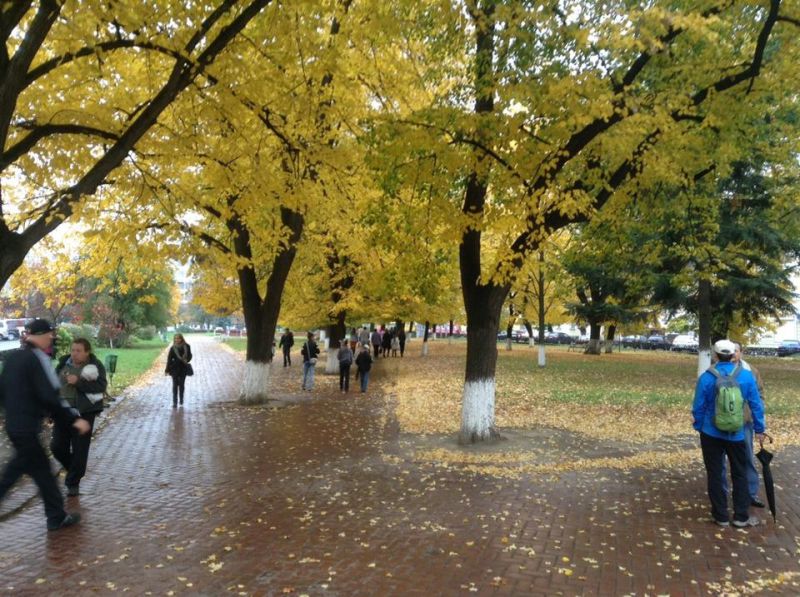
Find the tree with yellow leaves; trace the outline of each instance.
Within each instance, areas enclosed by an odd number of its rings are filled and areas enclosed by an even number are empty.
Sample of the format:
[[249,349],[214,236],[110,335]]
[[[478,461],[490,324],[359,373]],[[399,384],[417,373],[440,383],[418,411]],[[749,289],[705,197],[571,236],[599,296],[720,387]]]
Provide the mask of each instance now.
[[[599,209],[613,209],[613,198],[636,196],[637,190],[665,181],[689,185],[746,151],[748,114],[765,113],[771,101],[795,101],[790,95],[773,93],[797,78],[799,9],[793,1],[745,2],[657,2],[639,6],[621,2],[588,3],[579,0],[546,6],[514,0],[468,0],[454,8],[450,5],[431,5],[419,18],[408,40],[428,43],[436,51],[412,53],[406,61],[419,76],[417,103],[402,103],[409,94],[393,97],[387,86],[385,105],[396,106],[396,122],[408,132],[403,144],[434,157],[450,169],[449,181],[459,181],[462,192],[456,204],[451,193],[440,196],[452,209],[449,220],[459,232],[460,273],[468,327],[468,343],[460,439],[467,443],[497,438],[494,422],[496,339],[502,306],[523,263],[555,231],[575,222],[590,220]],[[512,239],[500,247],[489,244],[499,236]]]
[[129,158],[139,142],[146,137],[173,102],[189,87],[200,81],[219,83],[219,75],[210,78],[206,70],[271,0],[220,0],[216,2],[150,2],[131,0],[110,3],[98,0],[22,0],[0,3],[0,195],[0,288],[18,268],[31,249],[66,220],[81,213],[88,202],[108,196],[109,175]]

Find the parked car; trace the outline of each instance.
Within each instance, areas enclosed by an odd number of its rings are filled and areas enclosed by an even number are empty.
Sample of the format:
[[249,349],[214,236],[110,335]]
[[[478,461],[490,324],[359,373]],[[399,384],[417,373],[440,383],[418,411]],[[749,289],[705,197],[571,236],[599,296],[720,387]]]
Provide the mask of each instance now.
[[573,337],[566,333],[562,332],[549,332],[545,334],[545,343],[566,344],[570,344],[574,341]]
[[670,349],[673,351],[697,352],[699,344],[696,337],[688,335],[682,334],[677,336],[672,340]]
[[652,350],[659,349],[665,350],[670,348],[670,344],[666,340],[664,336],[658,335],[652,335],[647,338],[645,347]]
[[795,354],[800,353],[800,341],[796,340],[783,340],[777,348],[777,356],[789,356]]

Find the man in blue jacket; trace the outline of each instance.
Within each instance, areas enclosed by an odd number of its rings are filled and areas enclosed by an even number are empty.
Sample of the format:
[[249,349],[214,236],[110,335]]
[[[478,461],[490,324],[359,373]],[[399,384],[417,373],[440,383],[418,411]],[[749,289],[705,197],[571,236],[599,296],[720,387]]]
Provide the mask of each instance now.
[[73,525],[81,519],[78,513],[69,514],[65,511],[63,499],[52,473],[49,460],[39,440],[42,419],[47,412],[54,417],[57,424],[74,427],[79,435],[90,432],[90,425],[79,416],[78,411],[59,398],[59,382],[46,351],[53,345],[54,329],[50,323],[43,319],[35,319],[24,326],[27,333],[23,340],[23,348],[14,352],[7,360],[0,376],[0,397],[5,409],[6,431],[16,452],[0,477],[0,500],[23,474],[29,474],[38,486],[44,505],[48,530],[55,530]]
[[[749,516],[750,499],[746,475],[747,451],[743,427],[736,431],[722,431],[716,427],[714,421],[717,377],[708,370],[698,378],[692,412],[694,429],[700,432],[701,447],[707,474],[708,493],[711,503],[713,520],[720,526],[730,526],[726,494],[723,487],[723,464],[725,456],[729,459],[733,489],[733,525],[739,528],[759,525],[759,518]],[[763,405],[755,379],[750,371],[739,368],[736,378],[745,402],[749,405],[752,415],[756,440],[763,443],[765,426]],[[713,366],[722,376],[730,376],[736,367],[732,360],[735,353],[735,345],[730,340],[719,340],[713,347],[719,362]]]

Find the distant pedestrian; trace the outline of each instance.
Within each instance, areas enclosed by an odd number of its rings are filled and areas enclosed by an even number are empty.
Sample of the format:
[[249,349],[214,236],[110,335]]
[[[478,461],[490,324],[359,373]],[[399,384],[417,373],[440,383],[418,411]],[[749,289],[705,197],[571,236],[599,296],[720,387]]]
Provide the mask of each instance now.
[[369,347],[370,341],[370,333],[367,327],[365,326],[361,328],[358,334],[358,340],[361,345]]
[[62,356],[56,368],[60,383],[60,396],[72,407],[78,410],[82,418],[88,422],[90,429],[89,433],[81,434],[69,424],[55,422],[50,445],[52,454],[62,465],[67,473],[65,481],[68,496],[79,496],[79,484],[86,471],[91,439],[95,418],[103,409],[103,398],[107,388],[107,380],[105,368],[93,353],[89,341],[82,338],[76,338],[71,345],[70,354]]
[[406,333],[402,326],[397,329],[397,337],[399,341],[399,345],[400,357],[403,357],[405,349],[406,341]]
[[169,351],[168,356],[165,374],[171,376],[173,381],[172,390],[173,409],[178,406],[178,401],[182,406],[184,402],[185,386],[185,378],[194,374],[193,368],[190,362],[192,358],[191,346],[186,342],[182,334],[174,334],[173,343]]
[[358,342],[358,332],[356,328],[352,328],[351,333],[349,337],[349,342],[351,350],[354,354],[357,348]]
[[381,347],[383,357],[388,357],[390,352],[392,340],[392,334],[391,330],[384,329],[382,334],[381,341]]
[[27,324],[22,348],[13,352],[6,361],[0,379],[0,400],[5,410],[5,428],[15,452],[0,478],[0,500],[23,474],[31,476],[36,484],[44,504],[48,530],[55,530],[73,525],[81,521],[78,513],[67,513],[64,509],[63,497],[52,473],[49,460],[38,438],[43,416],[49,412],[60,425],[73,426],[80,434],[90,433],[90,424],[79,417],[79,413],[58,397],[59,382],[46,351],[52,347],[54,336],[54,329],[48,320],[36,319]]
[[340,390],[344,393],[349,392],[349,382],[350,370],[353,360],[353,352],[348,343],[347,340],[342,340],[340,348],[337,353],[337,357],[339,364],[339,378]]
[[313,389],[315,372],[315,368],[320,351],[315,340],[314,332],[308,332],[306,341],[301,349],[301,354],[303,358],[303,368],[302,389],[310,391]]
[[361,392],[364,394],[367,390],[369,380],[369,376],[373,360],[370,354],[369,346],[364,344],[355,361],[360,382]]
[[[753,374],[732,362],[735,352],[735,345],[728,340],[720,340],[712,347],[719,361],[701,375],[697,382],[692,411],[694,429],[700,432],[701,447],[707,475],[708,492],[713,521],[724,528],[730,524],[728,505],[723,487],[723,462],[726,455],[730,463],[733,491],[733,525],[742,528],[759,524],[759,518],[749,516],[750,498],[745,470],[747,458],[743,427],[733,431],[719,430],[716,404],[718,379],[731,378],[737,385],[742,397],[751,410],[756,438],[763,443],[765,427],[763,406]],[[736,388],[726,387],[725,392],[735,394]]]
[[394,335],[391,340],[391,355],[392,357],[396,357],[400,348],[400,342],[398,336]]
[[291,358],[290,353],[291,349],[294,344],[294,338],[293,333],[288,328],[281,337],[279,342],[279,346],[282,350],[283,354],[283,367],[291,366]]
[[376,328],[372,333],[370,337],[371,343],[373,347],[374,353],[374,357],[378,359],[379,355],[381,346],[381,333]]

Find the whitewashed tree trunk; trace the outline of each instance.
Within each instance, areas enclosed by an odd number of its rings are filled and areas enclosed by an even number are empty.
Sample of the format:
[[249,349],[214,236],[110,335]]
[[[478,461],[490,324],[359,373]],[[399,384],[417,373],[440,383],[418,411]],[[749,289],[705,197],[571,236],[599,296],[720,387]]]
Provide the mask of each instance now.
[[711,363],[711,350],[706,349],[704,350],[698,350],[698,367],[697,371],[699,376],[710,367]]
[[506,349],[507,351],[511,351],[512,349],[512,343],[511,338],[506,338]]
[[546,356],[544,343],[539,345],[538,356],[538,366],[541,367],[545,367],[546,363]]
[[535,339],[532,335],[529,339],[528,344],[529,342],[529,347],[532,348],[535,346]]
[[250,361],[246,361],[244,371],[240,396],[241,401],[247,403],[253,403],[262,402],[268,399],[268,391],[271,371],[269,363]]
[[332,348],[328,348],[327,353],[327,357],[325,369],[325,374],[338,374],[339,370],[339,366],[337,354],[339,349]]
[[471,437],[471,443],[496,439],[497,433],[494,425],[495,421],[495,379],[486,379],[475,381],[468,381],[464,383],[461,420],[461,437]]
[[428,342],[426,339],[424,342],[423,340],[422,351],[422,356],[427,356],[429,352],[429,347]]

